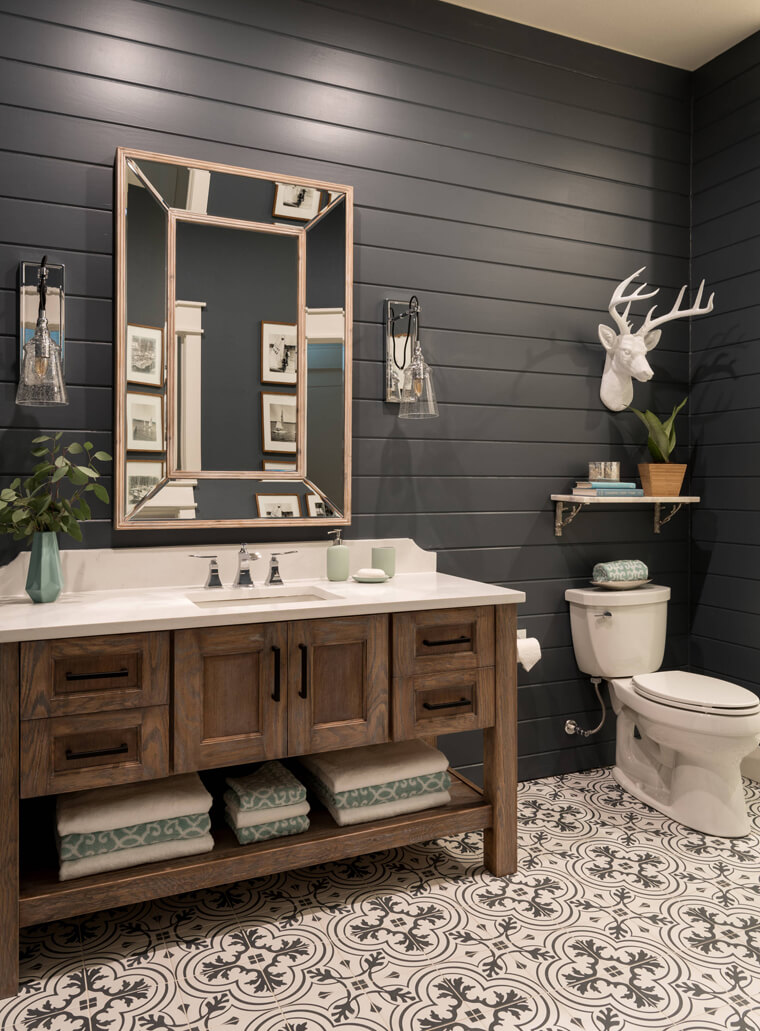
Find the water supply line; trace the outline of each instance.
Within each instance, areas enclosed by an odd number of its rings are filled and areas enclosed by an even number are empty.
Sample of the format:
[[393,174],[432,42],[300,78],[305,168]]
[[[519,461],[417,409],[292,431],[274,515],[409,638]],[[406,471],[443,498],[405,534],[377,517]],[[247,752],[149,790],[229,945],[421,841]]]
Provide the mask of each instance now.
[[587,738],[595,734],[600,731],[604,724],[606,719],[606,707],[600,689],[602,678],[598,677],[590,677],[592,683],[593,683],[596,695],[601,707],[601,719],[597,726],[589,730],[580,727],[576,721],[571,719],[567,720],[564,728],[567,735],[578,735]]

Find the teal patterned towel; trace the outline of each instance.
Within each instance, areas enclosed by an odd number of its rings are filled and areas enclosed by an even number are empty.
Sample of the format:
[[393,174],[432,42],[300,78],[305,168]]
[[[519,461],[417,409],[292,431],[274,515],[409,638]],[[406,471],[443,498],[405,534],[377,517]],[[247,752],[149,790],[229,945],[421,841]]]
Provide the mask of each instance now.
[[309,816],[302,816],[249,827],[243,827],[235,828],[229,815],[226,813],[226,820],[233,830],[239,843],[246,844],[262,841],[277,837],[297,834],[309,830]]
[[58,838],[59,857],[62,862],[84,859],[84,858],[167,841],[184,840],[201,836],[210,830],[210,819],[207,813],[201,813],[138,824],[122,828],[85,834],[67,834]]
[[306,790],[297,778],[278,761],[272,761],[264,764],[252,773],[239,777],[229,777],[225,781],[238,798],[238,805],[241,810],[251,810],[278,807],[302,802],[306,797]]
[[[451,778],[447,772],[442,772],[403,779],[334,794],[325,784],[319,783],[321,798],[337,809],[351,809],[375,805],[447,790],[450,788]],[[312,783],[318,779],[309,777]]]
[[648,578],[648,568],[641,560],[618,560],[601,563],[597,563],[593,568],[593,578],[594,582],[628,581]]

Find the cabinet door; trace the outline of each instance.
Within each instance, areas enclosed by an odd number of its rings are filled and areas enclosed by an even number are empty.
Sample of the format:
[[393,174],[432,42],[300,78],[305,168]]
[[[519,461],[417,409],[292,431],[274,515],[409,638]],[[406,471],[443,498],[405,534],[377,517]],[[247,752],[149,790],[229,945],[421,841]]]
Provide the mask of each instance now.
[[388,652],[389,648],[388,619],[386,615],[364,616],[295,622],[290,625],[289,638],[288,753],[294,755],[388,741]]
[[287,630],[283,623],[268,624],[181,630],[175,633],[174,692],[174,764],[176,772],[182,772],[285,756],[287,737],[286,698]]

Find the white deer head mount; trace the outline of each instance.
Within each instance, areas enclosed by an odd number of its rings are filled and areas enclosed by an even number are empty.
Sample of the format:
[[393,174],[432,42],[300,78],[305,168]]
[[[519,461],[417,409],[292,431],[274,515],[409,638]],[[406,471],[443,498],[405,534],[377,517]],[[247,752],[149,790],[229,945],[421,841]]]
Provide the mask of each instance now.
[[[607,354],[600,389],[600,397],[604,405],[612,411],[620,411],[628,407],[633,399],[633,378],[644,383],[654,376],[646,354],[659,343],[661,331],[658,327],[668,321],[708,313],[713,310],[714,292],[705,305],[701,306],[705,281],[702,280],[693,307],[686,309],[680,308],[687,286],[682,287],[670,312],[654,319],[656,305],[652,306],[638,330],[634,333],[629,318],[630,306],[635,301],[653,297],[659,292],[658,288],[645,294],[646,283],[639,286],[626,296],[625,290],[646,268],[642,267],[618,285],[613,293],[608,309],[618,328],[617,332],[605,324],[599,324],[599,338]],[[625,304],[624,312],[618,310]]]

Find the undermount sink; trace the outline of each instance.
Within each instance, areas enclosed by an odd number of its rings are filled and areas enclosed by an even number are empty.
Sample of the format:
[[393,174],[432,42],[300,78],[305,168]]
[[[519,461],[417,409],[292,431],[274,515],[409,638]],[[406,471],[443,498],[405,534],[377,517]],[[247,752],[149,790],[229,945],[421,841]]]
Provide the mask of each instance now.
[[326,600],[338,600],[339,596],[312,585],[284,585],[247,588],[213,588],[201,589],[188,592],[186,597],[198,607],[206,608],[275,605],[289,605],[307,603],[315,603]]

